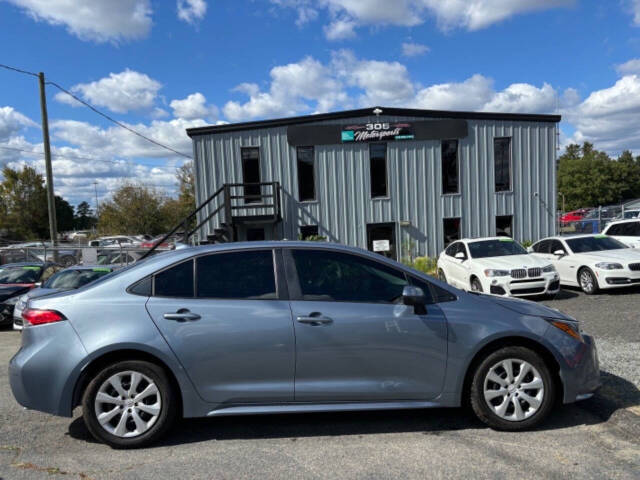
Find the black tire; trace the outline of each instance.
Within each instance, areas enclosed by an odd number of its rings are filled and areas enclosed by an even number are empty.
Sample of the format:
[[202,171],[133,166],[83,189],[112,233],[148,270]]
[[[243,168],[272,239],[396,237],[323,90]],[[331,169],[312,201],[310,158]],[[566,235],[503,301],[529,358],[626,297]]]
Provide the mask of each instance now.
[[438,279],[443,282],[446,283],[448,283],[446,277],[446,276],[443,270],[442,269],[438,269]]
[[480,281],[475,277],[473,277],[470,282],[471,287],[471,291],[482,293],[483,291],[482,285]]
[[[597,293],[599,289],[598,283],[596,278],[594,274],[589,267],[582,267],[578,272],[578,282],[583,292],[588,295],[592,295]],[[590,281],[583,281],[583,277],[590,277]]]
[[[138,448],[147,446],[155,442],[170,429],[177,416],[178,403],[176,394],[164,370],[157,365],[146,361],[131,360],[129,361],[121,361],[110,365],[97,372],[86,388],[82,398],[83,419],[88,429],[95,439],[109,445],[114,448]],[[112,376],[122,371],[132,371],[141,373],[151,379],[157,386],[161,401],[161,408],[156,421],[147,431],[140,435],[126,438],[115,435],[103,428],[97,418],[94,404],[101,385]]]
[[[536,352],[525,347],[512,346],[500,349],[488,355],[477,367],[474,373],[470,391],[470,401],[473,411],[480,420],[493,429],[507,431],[517,431],[529,429],[537,425],[547,417],[555,403],[557,393],[556,388],[551,372],[543,359]],[[544,395],[542,401],[537,411],[529,417],[519,421],[503,419],[490,408],[484,396],[484,385],[485,379],[491,368],[499,362],[508,359],[524,360],[533,366],[539,373],[543,381]]]

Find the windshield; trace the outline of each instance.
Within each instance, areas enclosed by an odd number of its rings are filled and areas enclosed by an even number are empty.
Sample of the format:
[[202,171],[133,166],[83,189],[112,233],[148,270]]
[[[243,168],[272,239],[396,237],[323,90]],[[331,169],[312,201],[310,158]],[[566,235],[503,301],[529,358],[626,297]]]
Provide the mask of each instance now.
[[628,248],[626,245],[613,238],[602,235],[600,236],[583,237],[565,240],[566,242],[574,253],[581,253],[597,251],[615,250]]
[[471,258],[480,258],[506,256],[527,254],[526,250],[519,244],[513,240],[508,238],[503,239],[489,240],[474,242],[469,242],[468,245]]
[[45,288],[66,290],[69,289],[76,289],[110,273],[110,269],[104,268],[97,268],[93,269],[81,270],[77,269],[60,271],[53,276],[42,285]]
[[0,284],[25,283],[36,283],[40,277],[42,268],[38,266],[21,266],[17,267],[0,268]]

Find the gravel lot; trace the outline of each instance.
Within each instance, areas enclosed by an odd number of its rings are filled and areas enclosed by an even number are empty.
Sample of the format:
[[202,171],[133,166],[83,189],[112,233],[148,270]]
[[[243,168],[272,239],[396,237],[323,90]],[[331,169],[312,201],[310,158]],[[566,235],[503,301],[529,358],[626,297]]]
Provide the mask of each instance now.
[[163,443],[153,448],[135,451],[116,451],[92,441],[76,411],[74,419],[59,418],[24,410],[15,403],[9,388],[5,365],[18,348],[20,333],[0,330],[0,392],[0,479],[65,478],[95,479],[110,478],[281,478],[287,476],[298,478],[510,478],[523,475],[550,478],[638,478],[640,462],[640,290],[587,297],[576,291],[564,291],[554,300],[544,302],[584,321],[584,330],[596,336],[605,386],[593,399],[557,409],[544,426],[535,431],[519,433],[495,432],[484,427],[467,411],[459,409],[224,418],[182,421]]

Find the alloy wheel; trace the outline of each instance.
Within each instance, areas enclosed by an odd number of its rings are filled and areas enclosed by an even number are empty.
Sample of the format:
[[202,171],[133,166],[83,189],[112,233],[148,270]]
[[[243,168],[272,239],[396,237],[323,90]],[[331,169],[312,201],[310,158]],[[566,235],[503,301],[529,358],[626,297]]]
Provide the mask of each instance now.
[[580,271],[580,284],[582,288],[585,292],[592,292],[594,289],[594,281],[593,277],[588,270],[584,269],[581,273]]
[[486,403],[493,412],[502,419],[515,422],[524,420],[534,415],[539,409],[544,399],[545,392],[544,383],[542,377],[536,368],[528,362],[517,358],[509,358],[498,362],[489,369],[485,377],[483,393]]
[[96,395],[94,403],[95,415],[101,427],[109,433],[118,437],[127,438],[139,436],[149,430],[157,422],[162,406],[162,401],[159,389],[149,377],[139,372],[133,371],[122,371],[113,375],[103,382]]

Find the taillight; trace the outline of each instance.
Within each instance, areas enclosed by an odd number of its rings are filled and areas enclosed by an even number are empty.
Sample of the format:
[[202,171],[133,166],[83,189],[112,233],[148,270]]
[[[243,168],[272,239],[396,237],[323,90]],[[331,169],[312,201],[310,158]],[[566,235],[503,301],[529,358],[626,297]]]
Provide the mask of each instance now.
[[27,322],[32,325],[38,325],[58,322],[66,319],[62,314],[56,311],[52,310],[25,309],[22,314],[23,319]]

